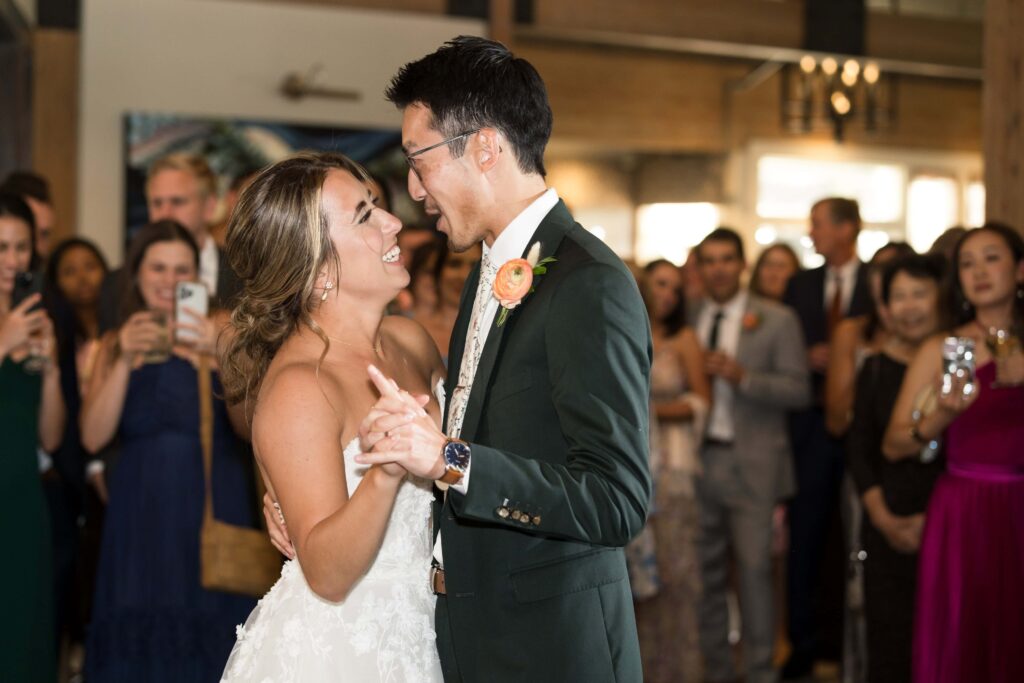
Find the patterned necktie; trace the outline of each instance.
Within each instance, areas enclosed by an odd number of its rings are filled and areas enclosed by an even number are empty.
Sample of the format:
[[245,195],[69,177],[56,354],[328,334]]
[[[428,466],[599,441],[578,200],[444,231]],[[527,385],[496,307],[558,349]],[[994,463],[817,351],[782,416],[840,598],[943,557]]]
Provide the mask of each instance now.
[[448,434],[449,438],[459,438],[473,382],[486,338],[482,334],[486,307],[493,297],[492,289],[497,269],[491,262],[488,254],[484,254],[481,262],[480,277],[472,314],[470,320],[466,344],[460,368],[458,383],[453,393],[449,407]]

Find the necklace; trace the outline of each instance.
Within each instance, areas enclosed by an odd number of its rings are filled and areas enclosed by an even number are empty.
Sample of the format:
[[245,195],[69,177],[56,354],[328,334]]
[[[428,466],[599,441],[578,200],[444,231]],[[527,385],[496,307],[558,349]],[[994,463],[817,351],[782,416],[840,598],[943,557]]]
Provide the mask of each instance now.
[[[351,348],[360,348],[364,346],[361,344],[356,344],[337,338],[324,334],[329,340],[337,342]],[[378,356],[382,356],[382,350],[381,337],[377,336],[376,344],[371,346],[371,348]]]

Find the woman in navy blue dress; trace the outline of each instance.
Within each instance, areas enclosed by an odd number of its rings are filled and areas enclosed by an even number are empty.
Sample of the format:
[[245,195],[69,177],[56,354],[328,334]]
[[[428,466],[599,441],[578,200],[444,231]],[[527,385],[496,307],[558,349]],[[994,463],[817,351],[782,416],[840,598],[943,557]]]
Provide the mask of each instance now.
[[[127,281],[122,300],[123,326],[105,336],[82,411],[82,442],[92,452],[118,437],[120,456],[106,474],[109,494],[86,657],[87,680],[96,683],[109,681],[188,682],[217,681],[235,638],[235,626],[243,622],[255,603],[249,598],[201,588],[199,542],[204,496],[197,374],[191,360],[200,349],[178,347],[162,358],[154,351],[167,343],[168,327],[159,320],[173,318],[175,283],[197,279],[199,250],[191,235],[175,222],[163,221],[144,227],[133,242],[125,268]],[[226,522],[255,527],[254,494],[251,465],[224,403],[216,398],[221,387],[214,381],[213,499],[215,517]],[[213,335],[211,323],[200,324],[206,341]]]

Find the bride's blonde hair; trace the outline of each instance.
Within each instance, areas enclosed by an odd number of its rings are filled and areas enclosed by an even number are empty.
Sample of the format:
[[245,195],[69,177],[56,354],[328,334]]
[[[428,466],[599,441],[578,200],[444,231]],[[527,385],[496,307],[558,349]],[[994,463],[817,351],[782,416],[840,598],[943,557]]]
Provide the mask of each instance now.
[[343,170],[362,182],[368,181],[369,175],[362,167],[341,153],[306,151],[265,168],[242,193],[228,225],[226,251],[228,262],[243,284],[243,291],[230,319],[235,333],[220,362],[226,399],[230,402],[246,401],[257,394],[270,363],[283,342],[303,323],[328,340],[311,319],[311,313],[320,302],[316,289],[318,276],[325,272],[336,278],[339,268],[338,256],[330,239],[327,217],[322,205],[322,187],[330,170]]

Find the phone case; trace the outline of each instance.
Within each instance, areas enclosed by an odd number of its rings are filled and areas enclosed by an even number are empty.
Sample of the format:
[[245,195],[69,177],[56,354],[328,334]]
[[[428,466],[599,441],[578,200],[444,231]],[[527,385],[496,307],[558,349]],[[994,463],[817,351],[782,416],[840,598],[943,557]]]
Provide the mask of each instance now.
[[[203,316],[208,315],[209,297],[205,285],[193,282],[181,282],[176,285],[175,298],[175,318],[177,322],[193,323],[193,317],[182,312],[182,308],[189,308]],[[195,332],[185,329],[179,329],[175,335],[178,340],[193,340],[198,336]]]

